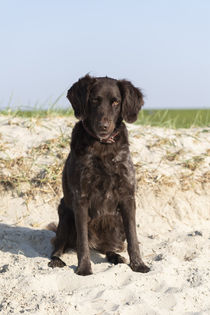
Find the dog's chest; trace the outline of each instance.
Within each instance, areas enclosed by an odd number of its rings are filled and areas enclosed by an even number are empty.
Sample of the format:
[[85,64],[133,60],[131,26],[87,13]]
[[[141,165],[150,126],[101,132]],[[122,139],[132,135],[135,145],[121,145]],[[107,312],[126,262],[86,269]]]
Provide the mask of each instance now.
[[110,155],[103,159],[97,156],[93,156],[89,159],[83,172],[82,180],[83,192],[85,191],[86,196],[88,196],[89,204],[89,214],[91,217],[95,217],[107,214],[111,214],[116,212],[118,210],[118,206],[120,199],[126,190],[127,192],[126,186],[131,185],[134,177],[134,174],[132,166],[129,162],[128,155],[125,160],[121,155],[114,156]]
[[116,212],[120,197],[118,182],[117,177],[113,174],[109,174],[105,175],[104,172],[102,177],[98,174],[92,178],[92,183],[91,188],[89,192],[89,213],[91,217],[95,217],[107,214],[112,214]]

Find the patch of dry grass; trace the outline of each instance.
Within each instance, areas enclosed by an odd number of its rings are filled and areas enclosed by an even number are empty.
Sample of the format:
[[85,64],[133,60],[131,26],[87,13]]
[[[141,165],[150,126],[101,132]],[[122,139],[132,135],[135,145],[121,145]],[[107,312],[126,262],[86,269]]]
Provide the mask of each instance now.
[[204,158],[205,157],[199,156],[196,156],[192,157],[192,158],[185,161],[181,163],[182,166],[191,170],[192,171],[196,170],[200,165],[203,162]]
[[[184,147],[177,141],[182,134],[180,130],[178,134],[166,137],[165,133],[160,136],[152,131],[151,135],[145,131],[140,130],[137,134],[132,135],[134,139],[140,137],[146,137],[145,146],[150,149],[156,158],[158,157],[156,164],[140,158],[140,151],[137,147],[135,153],[136,162],[135,167],[136,171],[137,187],[152,187],[155,191],[159,191],[161,187],[171,187],[178,185],[180,190],[188,190],[193,189],[197,185],[204,185],[210,182],[210,173],[206,169],[202,170],[203,163],[210,154],[210,149],[206,149],[205,153],[193,156],[186,153],[186,147]],[[49,198],[61,193],[61,180],[63,167],[69,151],[69,145],[70,137],[60,132],[60,135],[50,140],[44,141],[39,145],[31,148],[24,155],[17,158],[0,158],[0,192],[9,191],[14,195],[23,197],[26,202],[31,198],[38,194],[49,194]],[[32,130],[38,125],[48,128],[47,124],[39,118],[25,118],[21,120],[13,119],[9,120],[8,124],[18,124],[25,128]],[[171,176],[162,173],[163,168],[174,168]],[[0,141],[0,148],[1,152],[7,150],[7,142]],[[73,127],[74,121],[69,120],[68,127]],[[0,133],[0,140],[2,137]]]
[[[66,153],[63,149],[69,147],[69,138],[62,135],[60,137],[46,141],[38,146],[31,149],[26,153],[26,156],[22,156],[14,159],[0,159],[1,174],[0,179],[0,191],[8,190],[12,190],[14,194],[24,197],[26,199],[34,196],[37,192],[46,194],[50,193],[55,195],[59,193],[61,188],[61,181],[63,165],[66,158]],[[43,158],[47,160],[43,165]],[[52,159],[48,162],[49,157]]]
[[167,145],[168,146],[174,146],[174,142],[171,140],[173,139],[165,138],[156,137],[156,140],[153,142],[147,145],[148,150],[149,149],[153,148],[162,147]]
[[167,151],[167,153],[165,157],[168,161],[174,161],[178,159],[179,159],[180,155],[184,152],[182,151],[184,150],[180,149],[174,152]]

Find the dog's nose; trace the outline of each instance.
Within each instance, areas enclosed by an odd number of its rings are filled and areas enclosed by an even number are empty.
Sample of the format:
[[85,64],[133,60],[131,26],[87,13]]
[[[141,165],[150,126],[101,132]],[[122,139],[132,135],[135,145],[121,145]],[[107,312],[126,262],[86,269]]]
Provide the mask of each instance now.
[[109,127],[110,123],[108,119],[103,119],[100,123],[99,125],[101,130],[102,130],[106,131]]

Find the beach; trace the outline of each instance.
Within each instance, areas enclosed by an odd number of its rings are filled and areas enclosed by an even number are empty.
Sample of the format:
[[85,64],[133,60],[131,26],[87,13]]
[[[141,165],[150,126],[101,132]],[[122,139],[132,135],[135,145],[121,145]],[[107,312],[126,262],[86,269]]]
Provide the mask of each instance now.
[[[56,234],[46,228],[50,222],[58,223],[57,207],[62,194],[61,183],[62,169],[69,150],[71,132],[76,120],[72,117],[24,118],[0,115],[0,293],[0,314],[20,314],[24,313],[37,314],[66,314],[109,315],[157,314],[164,315],[172,314],[203,315],[210,314],[210,148],[210,128],[201,128],[175,129],[128,124],[130,148],[136,171],[137,230],[140,248],[143,259],[152,270],[146,274],[132,272],[128,264],[112,265],[106,261],[105,256],[95,251],[91,251],[93,275],[85,277],[76,275],[77,258],[74,250],[61,256],[66,263],[66,267],[52,269],[47,266],[52,249],[51,240]],[[127,252],[122,253],[129,263]]]

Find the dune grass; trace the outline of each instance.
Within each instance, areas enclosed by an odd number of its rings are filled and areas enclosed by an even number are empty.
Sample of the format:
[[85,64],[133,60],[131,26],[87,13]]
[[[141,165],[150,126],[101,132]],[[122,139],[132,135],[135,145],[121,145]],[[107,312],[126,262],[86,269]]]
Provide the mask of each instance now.
[[[210,127],[210,109],[202,110],[149,110],[143,109],[139,114],[136,124],[162,127],[175,128],[173,129],[179,128],[202,127]],[[52,117],[59,116],[66,116],[73,115],[73,111],[72,108],[66,109],[57,109],[53,107],[46,110],[39,109],[25,110],[18,109],[13,111],[11,108],[0,111],[0,115],[9,115],[13,117],[34,118]]]

